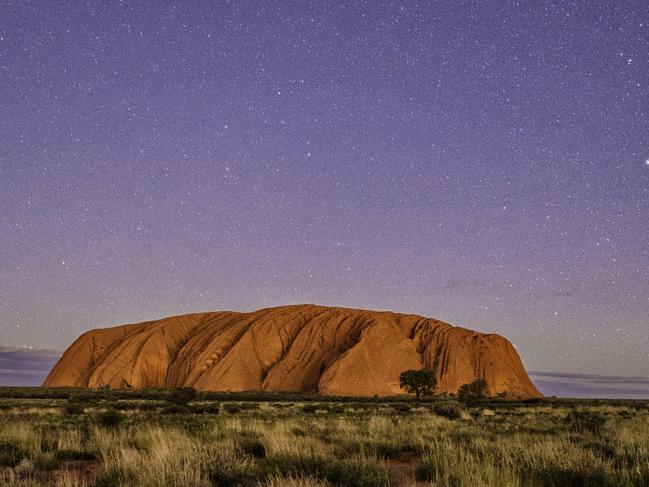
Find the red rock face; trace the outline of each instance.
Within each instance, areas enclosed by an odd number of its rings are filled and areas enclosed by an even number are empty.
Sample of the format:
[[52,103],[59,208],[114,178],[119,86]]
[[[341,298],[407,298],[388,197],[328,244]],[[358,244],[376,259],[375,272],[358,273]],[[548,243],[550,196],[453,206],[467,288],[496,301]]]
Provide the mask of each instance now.
[[403,370],[424,368],[436,370],[439,393],[455,393],[461,385],[482,377],[488,383],[492,394],[504,393],[511,397],[527,398],[541,396],[529,378],[514,347],[504,338],[495,334],[483,334],[450,325],[433,319],[397,313],[302,305],[262,309],[251,313],[224,312],[200,313],[168,318],[157,321],[92,330],[79,337],[67,350],[45,380],[44,386],[109,387],[175,387],[188,386],[207,391],[247,391],[251,390],[317,392],[324,395],[379,396],[403,394],[399,384],[399,375]]

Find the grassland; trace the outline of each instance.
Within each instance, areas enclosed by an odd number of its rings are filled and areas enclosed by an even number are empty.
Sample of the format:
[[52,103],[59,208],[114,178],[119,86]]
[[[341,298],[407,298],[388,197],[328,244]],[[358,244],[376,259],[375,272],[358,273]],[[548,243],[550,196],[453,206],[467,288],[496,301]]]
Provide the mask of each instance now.
[[0,388],[0,485],[17,486],[260,486],[386,486],[390,485],[491,486],[649,486],[649,401],[581,401],[547,400],[514,403],[489,401],[463,405],[448,397],[416,402],[397,398],[380,399],[326,398],[306,395],[204,394],[185,404],[182,399],[170,402],[170,390],[131,391],[12,388]]

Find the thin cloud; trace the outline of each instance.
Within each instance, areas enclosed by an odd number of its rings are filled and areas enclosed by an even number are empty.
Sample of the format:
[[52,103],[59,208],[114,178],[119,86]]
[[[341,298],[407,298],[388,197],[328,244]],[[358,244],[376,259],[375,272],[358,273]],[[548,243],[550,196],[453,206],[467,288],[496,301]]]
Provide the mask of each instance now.
[[580,398],[603,398],[636,399],[649,399],[649,378],[634,376],[612,376],[589,374],[567,373],[532,371],[529,375],[541,392],[548,396]]
[[559,378],[563,379],[585,381],[597,383],[609,383],[613,384],[617,383],[626,384],[649,384],[649,378],[637,376],[612,376],[589,374],[565,373],[547,372],[529,371],[530,376]]
[[26,348],[0,347],[0,386],[37,386],[41,385],[43,381],[60,356],[60,352],[52,350],[43,350]]

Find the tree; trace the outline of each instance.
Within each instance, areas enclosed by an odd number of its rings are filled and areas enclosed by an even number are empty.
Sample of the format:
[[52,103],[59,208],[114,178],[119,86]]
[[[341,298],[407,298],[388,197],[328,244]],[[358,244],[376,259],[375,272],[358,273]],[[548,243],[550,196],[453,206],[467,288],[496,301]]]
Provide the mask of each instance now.
[[400,387],[410,393],[415,393],[417,400],[423,395],[425,396],[432,395],[437,383],[434,371],[426,369],[420,370],[406,370],[400,374]]
[[489,394],[489,390],[487,382],[483,379],[479,378],[472,382],[461,386],[458,391],[458,397],[461,401],[465,402],[469,402],[484,398]]

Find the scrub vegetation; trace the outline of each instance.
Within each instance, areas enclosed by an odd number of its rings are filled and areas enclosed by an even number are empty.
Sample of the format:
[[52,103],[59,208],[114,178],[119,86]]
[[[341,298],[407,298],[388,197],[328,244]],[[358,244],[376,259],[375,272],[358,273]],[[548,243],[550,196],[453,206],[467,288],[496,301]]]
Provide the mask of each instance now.
[[310,395],[244,393],[198,393],[188,390],[108,390],[0,388],[0,485],[17,486],[321,486],[638,486],[649,485],[649,401],[577,401],[549,399],[518,402],[474,399],[465,403],[450,397],[435,397],[425,400],[399,398],[326,398]]

